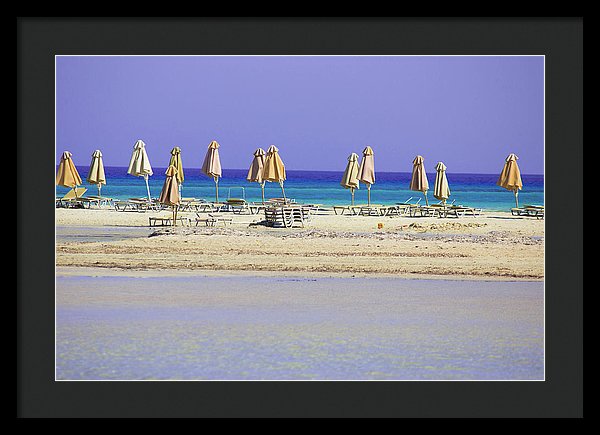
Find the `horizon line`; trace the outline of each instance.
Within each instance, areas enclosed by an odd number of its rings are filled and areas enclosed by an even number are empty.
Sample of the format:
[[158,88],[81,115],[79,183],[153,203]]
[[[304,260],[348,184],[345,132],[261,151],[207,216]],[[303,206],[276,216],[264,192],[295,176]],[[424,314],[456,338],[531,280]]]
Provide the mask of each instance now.
[[[302,171],[307,172],[339,172],[343,174],[344,170],[334,169],[336,170],[328,169],[286,169],[286,172]],[[446,172],[451,174],[470,175],[498,175],[500,172],[452,172]],[[411,171],[375,171],[376,173],[407,174],[411,174]],[[222,168],[223,170],[242,171],[247,171],[247,168]],[[112,165],[103,165],[107,168],[128,168],[128,166]],[[540,176],[544,176],[544,173],[521,173],[521,175]],[[184,171],[191,169],[195,169],[202,170],[198,167],[190,167],[186,168],[184,165]],[[156,166],[157,169],[166,169],[168,166]],[[77,165],[81,167],[89,167],[89,165]],[[430,172],[426,171],[428,173],[436,173],[436,171],[434,170]]]

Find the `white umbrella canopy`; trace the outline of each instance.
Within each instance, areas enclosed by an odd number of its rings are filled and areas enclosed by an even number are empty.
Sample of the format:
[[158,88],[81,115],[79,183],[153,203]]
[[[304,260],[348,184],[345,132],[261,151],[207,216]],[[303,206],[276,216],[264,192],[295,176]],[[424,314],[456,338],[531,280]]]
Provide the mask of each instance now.
[[148,181],[148,177],[152,175],[153,171],[146,151],[146,144],[141,140],[136,140],[127,173],[134,176],[142,176],[146,183],[148,198],[149,201],[151,201],[150,191]]
[[265,157],[265,151],[261,148],[257,148],[254,153],[254,157],[248,171],[247,177],[247,181],[252,182],[256,182],[260,184],[262,193],[262,202],[264,205],[264,188],[265,182],[263,179],[263,173]]
[[219,150],[220,146],[218,142],[213,140],[209,143],[208,147],[201,170],[206,175],[213,178],[215,183],[216,201],[218,204],[218,185],[219,179],[222,175],[222,170],[220,161]]
[[354,205],[354,190],[359,188],[359,180],[358,176],[360,167],[358,163],[359,157],[357,153],[352,153],[348,158],[348,162],[341,181],[340,183],[345,189],[350,189],[351,193],[351,204]]
[[98,189],[98,196],[101,196],[101,191],[102,185],[106,185],[106,179],[103,161],[102,154],[100,150],[95,150],[92,155],[92,158],[89,171],[87,178],[87,181],[92,184],[96,184]]
[[450,195],[450,191],[446,174],[446,167],[443,162],[439,162],[436,166],[436,177],[434,187],[434,197],[439,200],[441,200],[445,204]]

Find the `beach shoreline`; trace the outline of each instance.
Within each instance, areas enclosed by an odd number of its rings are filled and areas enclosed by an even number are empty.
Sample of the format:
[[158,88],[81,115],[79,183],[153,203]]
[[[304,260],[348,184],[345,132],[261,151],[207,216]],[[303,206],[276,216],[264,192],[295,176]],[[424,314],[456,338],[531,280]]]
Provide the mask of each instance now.
[[[349,216],[323,212],[314,216],[312,224],[304,228],[271,228],[260,225],[263,215],[238,215],[230,213],[234,223],[227,226],[207,226],[148,227],[148,218],[169,212],[117,212],[113,210],[56,209],[56,269],[58,275],[125,276],[170,276],[179,275],[218,276],[229,275],[331,277],[379,277],[386,278],[521,281],[539,281],[544,279],[544,221],[533,218],[516,217],[503,212],[485,212],[482,216],[454,218]],[[182,213],[192,220],[196,213]]]
[[203,269],[149,269],[145,268],[133,269],[128,269],[116,267],[94,267],[60,266],[55,268],[57,277],[118,277],[141,278],[168,278],[179,277],[202,278],[229,277],[266,277],[278,279],[308,279],[337,278],[346,279],[350,278],[363,279],[390,279],[432,281],[463,281],[500,282],[539,282],[543,279],[527,278],[518,278],[507,276],[492,276],[427,274],[421,273],[406,274],[394,273],[382,273],[378,272],[372,273],[302,271],[244,270],[233,270],[223,269],[219,270]]

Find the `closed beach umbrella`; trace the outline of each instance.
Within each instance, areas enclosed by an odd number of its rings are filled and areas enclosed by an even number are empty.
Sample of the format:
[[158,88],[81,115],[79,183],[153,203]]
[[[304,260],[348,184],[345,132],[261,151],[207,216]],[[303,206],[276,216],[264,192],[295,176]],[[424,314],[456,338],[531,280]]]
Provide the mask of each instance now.
[[173,165],[176,169],[177,173],[176,174],[180,195],[181,193],[181,186],[184,180],[184,173],[181,156],[181,151],[179,147],[174,147],[171,151],[171,157],[169,162],[169,166]]
[[423,156],[417,155],[413,161],[413,167],[412,176],[410,184],[410,190],[423,192],[426,200],[426,205],[428,205],[427,192],[429,190],[429,186],[424,166],[424,161]]
[[363,158],[360,165],[358,176],[359,181],[367,184],[368,194],[368,203],[370,206],[370,193],[371,185],[375,183],[374,158],[374,154],[372,148],[368,145],[363,151]]
[[103,162],[102,158],[102,154],[100,150],[95,150],[92,155],[92,160],[90,166],[89,172],[87,177],[87,181],[92,184],[96,184],[98,189],[98,196],[101,196],[101,188],[103,184],[106,184],[106,180]]
[[260,184],[262,193],[262,202],[264,205],[264,188],[265,182],[263,179],[263,172],[265,157],[265,152],[262,148],[258,148],[254,153],[254,157],[248,171],[247,178],[248,182],[256,182]]
[[348,162],[340,184],[346,189],[350,189],[351,193],[351,202],[354,206],[354,190],[359,188],[359,180],[358,176],[359,172],[359,166],[358,161],[359,157],[357,153],[352,153],[348,158]]
[[450,195],[450,191],[446,175],[446,166],[442,162],[438,162],[436,166],[436,177],[434,187],[434,197],[439,200],[441,200],[445,204]]
[[218,150],[220,146],[217,141],[212,140],[208,146],[208,149],[201,169],[204,174],[210,177],[212,177],[215,183],[216,195],[216,201],[218,204],[218,185],[219,179],[222,175],[222,172],[219,154]]
[[178,206],[180,202],[179,189],[179,184],[177,180],[177,176],[178,170],[174,165],[169,165],[165,173],[166,177],[161,193],[159,197],[159,203],[167,205],[173,207],[173,225],[177,224],[176,223],[177,206]]
[[264,181],[275,182],[279,183],[281,187],[283,197],[285,200],[284,182],[286,178],[285,166],[279,154],[279,149],[272,144],[268,149],[264,164],[262,177]]
[[518,207],[518,192],[523,186],[522,182],[519,168],[517,162],[518,157],[514,153],[510,153],[506,159],[504,166],[496,184],[506,189],[514,192],[515,197],[516,207]]
[[[56,184],[65,187],[69,187],[74,189],[77,186],[82,184],[82,180],[78,172],[72,159],[72,154],[68,151],[64,151],[61,157],[56,177]],[[76,195],[78,193],[74,190]]]
[[148,177],[152,175],[153,171],[146,151],[145,144],[142,140],[138,140],[134,145],[134,149],[131,158],[127,173],[134,176],[141,176],[144,178],[147,188],[148,200],[151,201],[150,191],[148,181]]

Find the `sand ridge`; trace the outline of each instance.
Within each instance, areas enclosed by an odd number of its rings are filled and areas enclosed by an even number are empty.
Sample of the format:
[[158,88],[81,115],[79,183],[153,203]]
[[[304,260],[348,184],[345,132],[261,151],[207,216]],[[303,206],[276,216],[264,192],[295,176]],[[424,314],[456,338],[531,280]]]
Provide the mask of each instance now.
[[[261,225],[261,215],[232,215],[233,225],[210,227],[202,225],[148,228],[148,237],[138,237],[121,240],[81,242],[58,241],[56,245],[56,266],[63,267],[132,270],[245,271],[259,274],[271,272],[338,274],[352,276],[387,276],[450,277],[464,279],[493,279],[542,280],[544,275],[544,221],[533,218],[514,217],[507,213],[494,212],[475,217],[445,218],[347,216],[321,213],[315,216],[311,225],[304,228],[271,228]],[[86,226],[105,228],[148,227],[148,217],[166,212],[117,212],[113,210],[82,210],[56,209],[56,224],[69,227]],[[183,214],[193,219],[196,213]],[[380,230],[377,223],[384,223]]]

